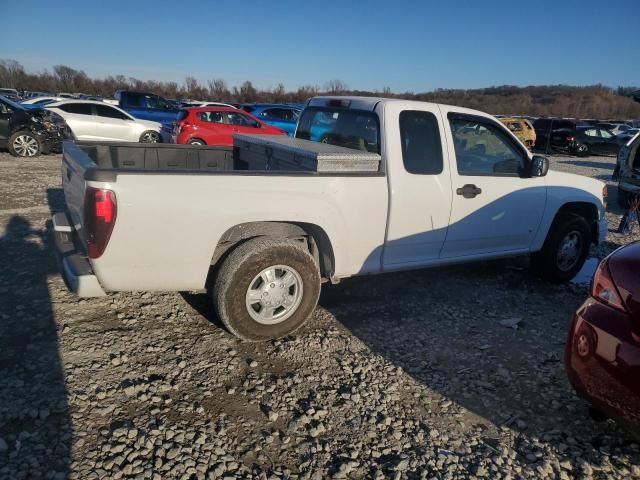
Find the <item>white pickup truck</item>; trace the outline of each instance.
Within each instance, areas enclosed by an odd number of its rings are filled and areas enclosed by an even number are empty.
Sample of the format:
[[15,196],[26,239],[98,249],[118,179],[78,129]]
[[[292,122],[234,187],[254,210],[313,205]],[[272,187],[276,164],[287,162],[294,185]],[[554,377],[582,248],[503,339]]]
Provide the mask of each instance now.
[[338,282],[340,278],[530,254],[532,267],[553,281],[567,281],[581,269],[592,243],[603,242],[607,231],[605,218],[606,188],[602,181],[548,170],[548,159],[530,154],[521,142],[495,118],[477,111],[432,103],[365,97],[315,97],[308,101],[298,123],[295,137],[380,154],[380,165],[376,172],[336,172],[238,169],[234,159],[237,152],[230,148],[165,145],[94,145],[65,143],[62,174],[67,209],[53,221],[64,276],[70,289],[83,298],[118,291],[207,291],[227,329],[242,339],[255,341],[283,336],[300,327],[315,310],[322,281]]

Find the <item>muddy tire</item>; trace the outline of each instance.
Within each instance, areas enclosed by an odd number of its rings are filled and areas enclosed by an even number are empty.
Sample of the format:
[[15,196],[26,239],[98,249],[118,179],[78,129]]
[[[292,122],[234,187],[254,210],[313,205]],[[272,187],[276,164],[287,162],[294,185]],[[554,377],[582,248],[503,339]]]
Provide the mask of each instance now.
[[218,272],[210,295],[219,317],[224,325],[232,334],[245,341],[262,341],[286,336],[301,327],[313,313],[318,301],[320,290],[320,276],[318,268],[313,258],[303,244],[289,240],[263,237],[247,241],[239,246],[225,259]]
[[21,130],[14,133],[9,137],[7,145],[11,155],[18,157],[31,158],[39,156],[42,150],[42,145],[39,139],[34,134],[27,130]]
[[579,272],[588,256],[592,239],[589,226],[583,217],[575,216],[564,216],[556,218],[553,223],[541,251],[531,254],[531,266],[533,270],[551,282],[560,283],[569,281]]

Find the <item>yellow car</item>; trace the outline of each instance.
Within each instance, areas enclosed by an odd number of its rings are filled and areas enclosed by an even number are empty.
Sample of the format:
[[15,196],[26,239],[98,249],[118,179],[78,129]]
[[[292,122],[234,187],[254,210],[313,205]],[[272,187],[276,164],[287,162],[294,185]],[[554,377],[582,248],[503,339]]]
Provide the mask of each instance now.
[[512,117],[503,117],[499,119],[517,138],[521,140],[528,149],[532,149],[535,144],[536,138],[536,134],[533,126],[528,119]]

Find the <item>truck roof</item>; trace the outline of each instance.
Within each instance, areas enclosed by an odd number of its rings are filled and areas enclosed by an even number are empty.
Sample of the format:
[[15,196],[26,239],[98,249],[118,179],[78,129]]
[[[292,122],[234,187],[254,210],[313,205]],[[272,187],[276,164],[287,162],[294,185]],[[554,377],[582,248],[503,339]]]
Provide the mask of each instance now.
[[[376,107],[379,103],[403,103],[408,109],[413,105],[423,105],[427,104],[435,106],[441,106],[447,108],[454,108],[457,112],[473,115],[494,118],[489,114],[484,112],[463,107],[414,100],[383,98],[385,97],[349,96],[317,96],[310,98],[305,106],[320,107],[327,107],[331,102],[335,102],[337,107],[343,107],[369,111],[374,111]],[[340,105],[340,102],[344,102],[346,105]]]

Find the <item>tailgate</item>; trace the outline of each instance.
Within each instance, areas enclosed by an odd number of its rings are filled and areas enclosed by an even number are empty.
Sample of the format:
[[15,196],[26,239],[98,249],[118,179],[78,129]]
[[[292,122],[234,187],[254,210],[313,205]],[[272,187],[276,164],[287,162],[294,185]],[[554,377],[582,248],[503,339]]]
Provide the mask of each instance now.
[[62,183],[65,197],[66,211],[72,232],[77,233],[83,247],[85,242],[81,226],[83,217],[85,186],[84,173],[88,169],[96,166],[88,154],[72,142],[66,140],[63,147],[62,178]]

